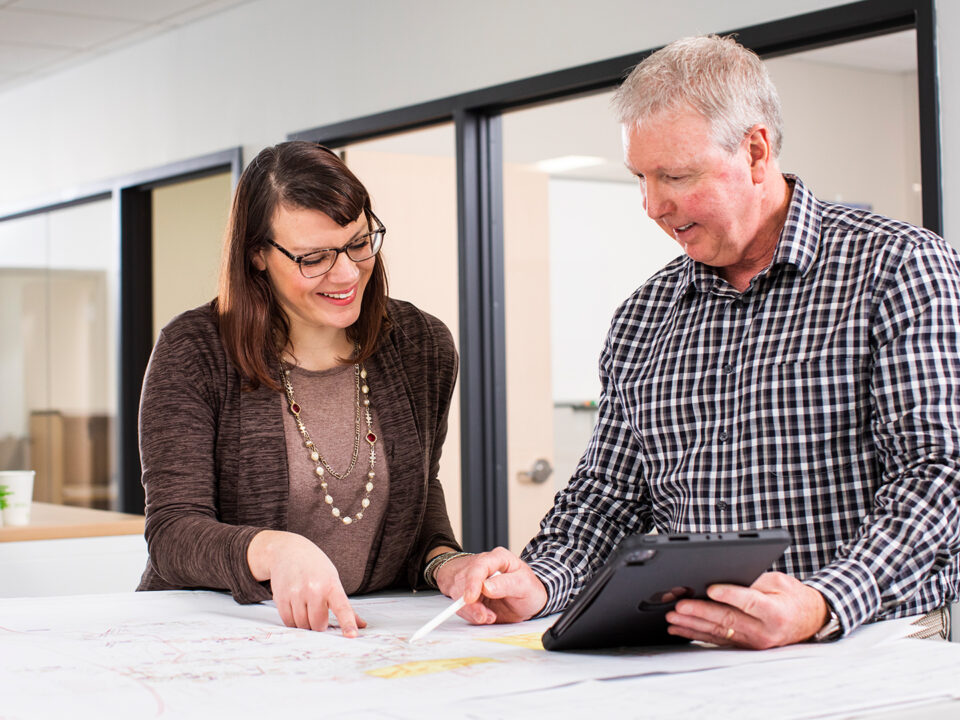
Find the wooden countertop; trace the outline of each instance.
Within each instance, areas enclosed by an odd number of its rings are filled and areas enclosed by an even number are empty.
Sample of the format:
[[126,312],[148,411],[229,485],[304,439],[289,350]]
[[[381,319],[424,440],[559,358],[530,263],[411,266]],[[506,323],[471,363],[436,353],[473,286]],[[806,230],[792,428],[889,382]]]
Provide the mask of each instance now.
[[144,517],[139,515],[37,502],[32,502],[30,523],[25,526],[0,526],[0,542],[125,535],[142,535],[144,531]]

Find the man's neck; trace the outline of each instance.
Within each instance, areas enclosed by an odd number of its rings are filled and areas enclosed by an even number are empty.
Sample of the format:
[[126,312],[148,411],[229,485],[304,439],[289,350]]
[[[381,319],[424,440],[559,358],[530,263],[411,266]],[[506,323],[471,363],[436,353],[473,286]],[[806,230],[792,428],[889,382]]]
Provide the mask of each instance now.
[[773,259],[782,229],[785,223],[792,195],[792,187],[781,174],[777,173],[771,180],[770,187],[761,198],[759,228],[751,245],[751,251],[741,262],[734,265],[717,269],[717,274],[737,290],[741,292],[745,291],[754,277],[766,269]]

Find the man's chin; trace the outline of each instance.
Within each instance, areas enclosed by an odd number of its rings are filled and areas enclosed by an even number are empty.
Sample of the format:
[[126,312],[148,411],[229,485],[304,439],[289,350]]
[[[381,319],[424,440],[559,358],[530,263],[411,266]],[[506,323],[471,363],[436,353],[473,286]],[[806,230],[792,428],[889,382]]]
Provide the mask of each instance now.
[[715,253],[708,252],[706,248],[694,242],[688,242],[681,245],[685,254],[693,260],[703,264],[713,266],[716,259]]

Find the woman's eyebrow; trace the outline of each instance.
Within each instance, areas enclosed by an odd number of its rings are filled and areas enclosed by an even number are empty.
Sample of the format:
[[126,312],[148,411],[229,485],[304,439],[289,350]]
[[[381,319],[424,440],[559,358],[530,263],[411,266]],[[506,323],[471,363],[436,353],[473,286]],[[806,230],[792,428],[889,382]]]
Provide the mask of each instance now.
[[362,236],[374,232],[367,226],[363,226],[340,246],[325,245],[323,246],[311,246],[307,249],[300,249],[306,246],[299,246],[295,249],[291,250],[294,254],[302,255],[306,255],[325,250],[337,249],[338,247],[342,247],[356,240]]

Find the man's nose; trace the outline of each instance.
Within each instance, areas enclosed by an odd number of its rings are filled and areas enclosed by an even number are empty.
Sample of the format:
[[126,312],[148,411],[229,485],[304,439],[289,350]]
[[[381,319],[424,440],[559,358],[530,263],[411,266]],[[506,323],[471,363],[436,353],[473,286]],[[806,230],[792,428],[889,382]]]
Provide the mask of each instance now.
[[657,184],[648,182],[645,186],[644,191],[644,201],[645,209],[649,217],[654,220],[658,220],[670,212],[671,204],[668,194],[664,192],[664,189]]

